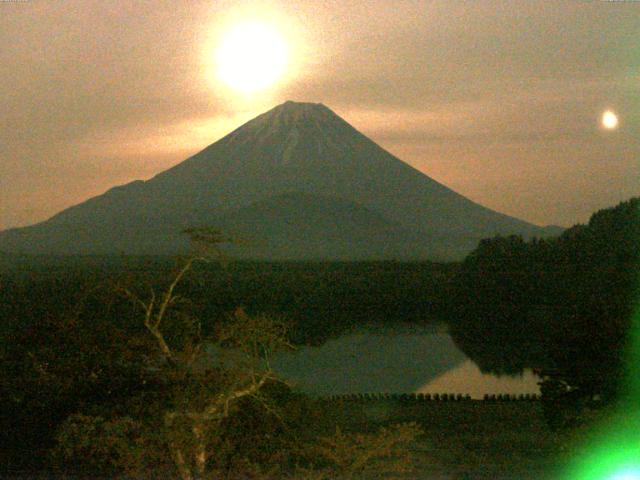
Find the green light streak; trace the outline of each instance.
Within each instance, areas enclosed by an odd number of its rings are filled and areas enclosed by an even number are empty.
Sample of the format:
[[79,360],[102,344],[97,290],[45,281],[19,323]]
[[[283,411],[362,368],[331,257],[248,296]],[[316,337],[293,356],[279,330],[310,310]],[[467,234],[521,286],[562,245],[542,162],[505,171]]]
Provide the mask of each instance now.
[[640,303],[639,303],[631,320],[630,335],[625,357],[625,387],[622,393],[623,400],[617,405],[613,413],[596,428],[591,436],[591,440],[584,443],[580,452],[570,465],[564,478],[568,480],[640,480]]
[[590,444],[585,445],[584,455],[580,455],[571,465],[565,478],[573,480],[640,480],[640,443],[639,438],[640,416],[637,412],[632,415],[617,415],[615,420],[609,420],[608,424],[594,435],[595,441]]

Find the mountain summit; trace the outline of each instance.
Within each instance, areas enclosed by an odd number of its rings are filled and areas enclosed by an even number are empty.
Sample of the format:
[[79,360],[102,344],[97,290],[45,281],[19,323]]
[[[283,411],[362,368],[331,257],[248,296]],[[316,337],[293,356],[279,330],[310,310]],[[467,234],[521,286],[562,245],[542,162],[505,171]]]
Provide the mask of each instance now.
[[270,259],[378,259],[459,258],[473,248],[479,239],[497,234],[548,235],[545,229],[488,209],[467,199],[406,164],[370,140],[324,105],[288,101],[255,118],[193,156],[147,181],[137,181],[115,188],[68,209],[37,225],[0,232],[0,251],[26,253],[105,254],[121,252],[135,254],[163,254],[180,252],[187,248],[186,238],[179,232],[190,226],[210,225],[243,239],[243,246],[232,247],[234,255]]

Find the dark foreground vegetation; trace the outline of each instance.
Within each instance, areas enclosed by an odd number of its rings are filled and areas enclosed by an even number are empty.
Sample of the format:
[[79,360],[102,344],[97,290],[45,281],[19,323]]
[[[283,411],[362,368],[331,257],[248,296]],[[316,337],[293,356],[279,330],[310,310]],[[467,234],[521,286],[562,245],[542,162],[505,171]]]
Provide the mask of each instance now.
[[640,325],[633,325],[634,311],[639,306],[640,238],[640,199],[636,198],[609,209],[602,210],[594,214],[587,225],[575,225],[557,238],[525,242],[521,237],[501,237],[484,240],[460,265],[447,296],[449,303],[447,317],[453,339],[483,371],[495,373],[516,373],[525,368],[538,369],[544,376],[543,395],[549,402],[549,421],[563,424],[567,418],[560,410],[568,405],[572,409],[596,399],[604,403],[611,402],[625,392],[631,379],[629,375],[634,368],[630,363],[638,354],[631,351],[630,336]]
[[311,478],[370,469],[371,463],[351,465],[344,459],[331,459],[331,448],[322,442],[350,442],[374,456],[386,457],[394,471],[405,470],[404,453],[395,450],[415,437],[419,430],[415,425],[386,426],[384,430],[355,438],[350,430],[337,431],[338,424],[323,417],[323,405],[290,391],[267,367],[270,353],[296,343],[318,343],[367,322],[389,327],[403,323],[428,323],[434,319],[435,292],[452,270],[451,266],[432,264],[367,263],[347,264],[285,264],[235,263],[223,266],[216,262],[158,258],[18,258],[6,263],[0,293],[2,300],[2,465],[6,474],[49,472],[56,475],[209,478],[279,478],[296,475]]
[[[363,325],[395,326],[399,324],[428,324],[436,319],[442,304],[442,286],[453,276],[455,264],[390,262],[231,262],[222,264],[215,261],[195,264],[192,273],[181,282],[181,294],[188,299],[200,317],[212,322],[241,305],[247,312],[284,317],[291,325],[290,339],[297,344],[319,344],[330,338]],[[58,317],[82,309],[84,315],[91,315],[95,322],[112,322],[115,315],[124,324],[135,323],[136,314],[114,289],[115,285],[161,286],[184,259],[169,257],[25,257],[6,257],[0,273],[2,281],[0,292],[0,328],[11,328],[15,322],[22,326],[36,323],[44,317]]]
[[445,478],[462,479],[558,479],[563,463],[570,454],[574,432],[554,432],[546,427],[540,401],[486,401],[482,400],[432,401],[363,401],[352,400],[338,401],[331,409],[349,418],[348,423],[357,429],[374,429],[380,424],[413,421],[421,427],[423,434],[409,447],[416,470],[411,478],[422,480]]
[[[487,239],[460,264],[404,263],[214,263],[168,258],[1,258],[0,285],[0,475],[46,475],[88,477],[269,479],[273,478],[430,478],[405,471],[413,464],[420,472],[447,473],[469,478],[544,478],[566,446],[566,433],[550,430],[579,423],[594,402],[611,403],[625,390],[625,352],[634,306],[640,232],[637,199],[595,214],[587,226],[574,226],[556,239],[527,241],[514,237]],[[364,324],[390,325],[448,321],[453,339],[485,372],[516,373],[527,367],[544,371],[542,402],[379,402],[365,406],[361,402],[314,400],[295,393],[273,375],[268,362],[271,353],[300,343],[315,344]]]

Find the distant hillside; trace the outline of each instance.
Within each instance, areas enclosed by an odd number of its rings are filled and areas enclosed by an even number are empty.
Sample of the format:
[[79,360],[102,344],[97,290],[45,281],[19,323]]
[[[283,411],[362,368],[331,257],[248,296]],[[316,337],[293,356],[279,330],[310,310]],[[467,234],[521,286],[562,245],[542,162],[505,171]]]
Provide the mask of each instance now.
[[559,233],[556,227],[542,228],[488,209],[469,200],[404,163],[371,141],[322,104],[287,102],[252,120],[192,157],[147,181],[138,181],[116,188],[61,212],[45,222],[29,227],[0,232],[0,251],[29,253],[104,254],[114,253],[145,254],[177,253],[189,248],[180,232],[186,227],[204,225],[215,226],[251,240],[242,249],[234,248],[234,252],[258,258],[356,259],[409,258],[460,259],[475,246],[480,239],[498,234],[520,234],[526,236],[544,236]]

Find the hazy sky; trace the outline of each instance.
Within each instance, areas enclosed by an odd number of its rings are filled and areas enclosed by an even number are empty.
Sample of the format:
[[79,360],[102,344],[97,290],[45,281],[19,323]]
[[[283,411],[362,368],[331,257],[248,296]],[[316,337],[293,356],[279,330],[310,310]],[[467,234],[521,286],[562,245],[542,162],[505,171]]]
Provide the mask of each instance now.
[[[569,225],[588,220],[589,213],[640,193],[640,2],[533,0],[514,1],[288,0],[262,2],[177,0],[29,0],[0,2],[0,229],[33,223],[118,184],[150,177],[205,147],[257,114],[288,99],[324,103],[365,134],[403,160],[469,198],[497,210],[537,223]],[[220,84],[212,73],[213,54],[222,32],[243,19],[262,19],[279,27],[291,46],[290,66],[284,78],[271,89],[245,97]],[[619,129],[605,132],[598,119],[606,108],[618,113]]]

